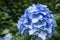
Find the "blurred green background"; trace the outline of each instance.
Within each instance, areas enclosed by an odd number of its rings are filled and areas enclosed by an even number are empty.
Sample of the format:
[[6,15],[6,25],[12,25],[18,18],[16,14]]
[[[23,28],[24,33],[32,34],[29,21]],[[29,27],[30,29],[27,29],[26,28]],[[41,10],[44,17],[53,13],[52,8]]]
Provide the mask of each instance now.
[[[6,34],[11,33],[13,34],[11,35],[15,38],[17,39],[15,40],[24,40],[24,37],[19,34],[17,27],[17,23],[20,17],[24,12],[26,9],[27,8],[33,4],[38,4],[39,3],[47,5],[52,12],[52,13],[54,16],[57,23],[56,32],[52,37],[52,38],[46,40],[60,40],[60,0],[0,0],[0,37],[4,37]],[[28,36],[26,38],[30,38]],[[25,39],[27,40],[29,39]],[[32,40],[33,40],[33,39],[32,38]]]

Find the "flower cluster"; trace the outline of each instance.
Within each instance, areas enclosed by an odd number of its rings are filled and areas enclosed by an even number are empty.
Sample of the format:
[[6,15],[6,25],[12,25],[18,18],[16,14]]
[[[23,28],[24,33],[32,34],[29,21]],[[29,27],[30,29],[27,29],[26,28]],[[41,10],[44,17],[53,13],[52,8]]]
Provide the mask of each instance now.
[[2,39],[1,37],[0,40],[12,40],[12,35],[10,34],[5,35]]
[[52,18],[54,18],[53,15],[52,16],[50,9],[49,11],[49,7],[48,9],[46,5],[38,4],[37,5],[33,4],[33,5],[27,8],[24,13],[21,17],[18,22],[18,29],[21,35],[26,35],[26,31],[30,32],[29,33],[29,35],[35,35],[39,37],[44,40],[47,38],[45,37],[51,37],[54,32],[54,28],[57,26],[56,23],[56,21]]

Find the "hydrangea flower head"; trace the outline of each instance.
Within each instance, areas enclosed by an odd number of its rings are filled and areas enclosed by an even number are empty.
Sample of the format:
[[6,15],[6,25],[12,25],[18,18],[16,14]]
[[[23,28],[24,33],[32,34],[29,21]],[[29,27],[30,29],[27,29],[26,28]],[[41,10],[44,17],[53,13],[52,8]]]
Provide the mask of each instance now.
[[38,4],[37,5],[33,4],[33,5],[28,7],[25,11],[23,15],[21,17],[18,22],[18,29],[20,33],[20,34],[25,36],[26,35],[26,31],[30,32],[29,33],[29,35],[35,35],[39,37],[43,40],[47,39],[45,38],[47,37],[51,37],[54,32],[54,28],[58,25],[56,25],[56,21],[54,19],[53,15],[52,15],[50,10],[49,9],[46,5]]
[[3,40],[1,37],[0,40]]
[[0,40],[12,40],[12,35],[11,34],[7,34],[2,38],[0,38]]
[[12,40],[12,34],[11,33],[4,36],[4,40]]

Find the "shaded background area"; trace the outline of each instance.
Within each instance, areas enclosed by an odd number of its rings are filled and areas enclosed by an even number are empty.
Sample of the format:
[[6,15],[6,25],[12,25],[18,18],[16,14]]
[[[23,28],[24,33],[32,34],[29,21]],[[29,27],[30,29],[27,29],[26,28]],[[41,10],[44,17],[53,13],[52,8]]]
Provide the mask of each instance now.
[[[18,31],[17,27],[17,23],[20,17],[24,12],[26,8],[27,8],[33,4],[38,4],[39,3],[47,5],[52,12],[52,14],[54,14],[56,22],[57,20],[57,24],[58,26],[56,28],[57,33],[54,34],[51,39],[46,39],[49,40],[60,40],[60,0],[0,0],[0,37],[4,37],[7,33],[12,33],[12,36],[15,37],[20,40],[24,40],[24,37],[21,37]],[[28,39],[28,36],[27,37]]]

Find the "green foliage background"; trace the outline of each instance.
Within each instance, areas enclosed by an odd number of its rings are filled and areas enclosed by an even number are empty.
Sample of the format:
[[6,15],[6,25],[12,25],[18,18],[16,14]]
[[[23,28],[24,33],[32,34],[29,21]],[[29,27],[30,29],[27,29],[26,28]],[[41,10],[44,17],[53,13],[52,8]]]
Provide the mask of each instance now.
[[[52,37],[52,38],[46,40],[60,40],[60,0],[0,0],[0,37],[4,37],[6,34],[11,33],[13,34],[11,35],[15,38],[17,39],[15,40],[25,40],[24,37],[19,34],[17,27],[17,23],[20,17],[24,12],[26,8],[27,8],[33,4],[38,4],[39,3],[47,5],[52,12],[53,15],[54,13],[54,16],[58,18],[54,19],[57,21],[57,25],[56,30],[57,31]],[[28,40],[30,38],[27,34],[26,40]],[[59,18],[58,16],[59,14]],[[32,40],[34,40],[33,38]]]

